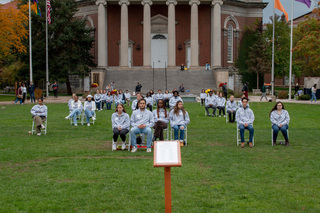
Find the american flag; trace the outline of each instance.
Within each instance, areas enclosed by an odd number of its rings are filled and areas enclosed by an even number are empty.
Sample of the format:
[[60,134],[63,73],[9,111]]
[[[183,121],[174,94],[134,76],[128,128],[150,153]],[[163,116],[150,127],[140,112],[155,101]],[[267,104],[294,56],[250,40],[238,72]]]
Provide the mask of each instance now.
[[51,24],[51,7],[50,0],[47,0],[47,15],[48,23]]

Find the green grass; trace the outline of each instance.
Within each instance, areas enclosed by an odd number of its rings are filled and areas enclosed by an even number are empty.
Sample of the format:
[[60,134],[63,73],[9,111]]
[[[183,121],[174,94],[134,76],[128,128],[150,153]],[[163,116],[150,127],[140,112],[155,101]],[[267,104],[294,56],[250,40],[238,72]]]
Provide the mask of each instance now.
[[0,101],[13,101],[17,98],[16,97],[15,95],[0,95]]
[[[164,168],[153,168],[153,153],[146,153],[144,149],[134,153],[126,151],[111,151],[111,111],[98,112],[95,126],[83,126],[73,127],[64,119],[68,110],[66,104],[48,104],[49,111],[48,128],[48,135],[39,137],[27,135],[32,123],[30,111],[31,105],[21,105],[0,106],[0,191],[0,212],[164,212]],[[236,124],[225,124],[225,118],[204,118],[204,108],[194,103],[188,103],[184,104],[190,115],[191,122],[188,128],[188,147],[182,147],[182,168],[172,168],[172,198],[173,212],[303,212],[319,212],[320,208],[320,168],[319,133],[320,123],[319,105],[284,104],[291,116],[290,127],[290,147],[278,146],[272,148],[269,112],[274,103],[249,103],[255,114],[255,147],[242,149],[236,146]]]

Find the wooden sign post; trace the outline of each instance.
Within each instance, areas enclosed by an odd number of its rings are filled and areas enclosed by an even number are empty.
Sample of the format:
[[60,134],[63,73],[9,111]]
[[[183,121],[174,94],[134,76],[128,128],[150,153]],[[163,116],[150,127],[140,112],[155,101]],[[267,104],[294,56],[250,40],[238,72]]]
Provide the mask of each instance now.
[[164,167],[165,190],[165,212],[167,213],[171,213],[172,211],[171,187],[171,167],[181,167],[181,153],[180,142],[176,141],[155,141],[154,144],[154,167]]

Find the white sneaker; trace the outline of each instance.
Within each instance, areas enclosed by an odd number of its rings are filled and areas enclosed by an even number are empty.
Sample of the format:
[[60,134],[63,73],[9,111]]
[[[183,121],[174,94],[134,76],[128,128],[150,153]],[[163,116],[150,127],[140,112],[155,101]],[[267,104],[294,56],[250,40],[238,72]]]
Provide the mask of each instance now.
[[41,133],[37,133],[37,136],[41,136]]
[[126,142],[122,142],[122,150],[125,150],[126,148]]
[[41,128],[44,129],[45,129],[45,127],[42,123]]
[[132,152],[136,152],[137,151],[137,147],[133,147],[131,151]]
[[94,117],[92,117],[92,120],[95,121],[97,119]]
[[150,153],[151,152],[151,148],[147,148],[147,152]]
[[69,118],[69,116],[66,116],[65,119],[68,120]]
[[87,126],[90,126],[90,123],[88,123]]
[[112,151],[117,150],[117,144],[118,143],[114,142],[112,144]]
[[79,126],[76,124],[74,124],[74,126]]

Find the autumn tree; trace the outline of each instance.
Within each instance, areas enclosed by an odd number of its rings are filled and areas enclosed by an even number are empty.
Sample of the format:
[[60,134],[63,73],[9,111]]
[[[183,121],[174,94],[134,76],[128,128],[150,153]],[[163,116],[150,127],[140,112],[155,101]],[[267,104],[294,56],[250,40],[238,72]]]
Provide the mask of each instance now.
[[306,76],[320,76],[320,39],[319,35],[320,25],[320,2],[317,7],[313,12],[317,15],[314,17],[309,17],[304,21],[299,23],[298,27],[295,32],[295,36],[296,44],[293,50],[294,54],[295,64],[297,64],[301,70],[302,74]]

